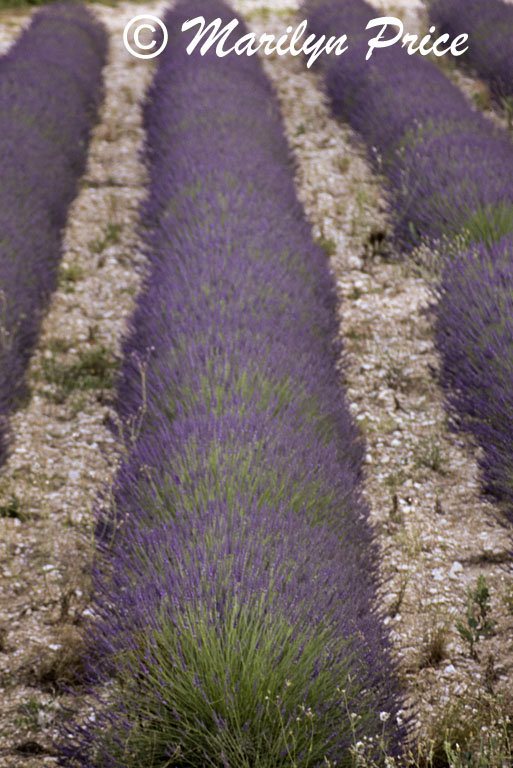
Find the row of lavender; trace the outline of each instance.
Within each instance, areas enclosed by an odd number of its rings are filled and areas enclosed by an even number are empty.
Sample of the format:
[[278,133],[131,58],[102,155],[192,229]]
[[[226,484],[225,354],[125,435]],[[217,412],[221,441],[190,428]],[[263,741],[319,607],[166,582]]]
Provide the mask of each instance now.
[[83,6],[62,4],[39,12],[12,48],[0,61],[0,463],[6,458],[8,415],[25,394],[24,372],[37,336],[43,310],[55,285],[62,244],[61,240],[68,207],[75,194],[78,180],[84,168],[89,135],[101,94],[101,71],[106,55],[106,37],[103,29]]
[[132,427],[133,446],[117,476],[111,506],[100,514],[97,532],[99,552],[94,581],[96,623],[91,633],[91,680],[108,687],[92,722],[65,743],[66,765],[151,767],[170,765],[246,767],[349,765],[352,740],[383,732],[396,752],[403,734],[396,721],[399,702],[386,633],[376,609],[376,549],[359,492],[363,447],[341,392],[334,288],[323,251],[314,243],[294,189],[292,164],[276,100],[257,58],[186,56],[182,22],[198,14],[231,21],[234,12],[216,0],[193,3],[188,0],[166,15],[170,40],[145,104],[149,196],[142,215],[150,270],[126,339],[118,403],[119,417]]
[[485,486],[505,503],[505,512],[513,521],[513,398],[510,384],[513,373],[513,312],[513,146],[507,136],[499,131],[469,106],[461,93],[433,63],[394,46],[381,50],[379,56],[365,62],[367,46],[366,24],[376,13],[362,0],[308,0],[304,9],[313,31],[318,34],[347,34],[352,43],[351,52],[341,57],[325,56],[323,62],[326,85],[335,113],[347,120],[365,140],[374,165],[387,179],[389,201],[398,244],[408,250],[427,240],[440,254],[442,273],[436,310],[436,340],[441,356],[441,378],[456,426],[472,434],[483,450],[482,466]]
[[469,34],[471,43],[468,52],[459,62],[487,82],[494,98],[499,105],[506,104],[510,111],[513,107],[509,101],[513,96],[513,5],[507,4],[502,0],[441,0],[430,0],[429,7],[430,18],[440,31],[451,35],[458,34],[462,28]]

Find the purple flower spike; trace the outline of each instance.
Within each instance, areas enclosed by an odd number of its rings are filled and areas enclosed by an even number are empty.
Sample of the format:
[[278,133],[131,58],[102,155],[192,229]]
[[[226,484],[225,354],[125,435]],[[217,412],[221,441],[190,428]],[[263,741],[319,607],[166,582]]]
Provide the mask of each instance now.
[[[337,367],[340,357],[335,291],[324,251],[314,243],[293,183],[294,168],[275,96],[257,58],[187,55],[182,23],[196,15],[231,20],[235,14],[220,1],[181,2],[165,19],[170,39],[144,106],[149,194],[142,211],[150,270],[131,322],[118,391],[118,413],[134,427],[132,449],[117,474],[111,507],[101,510],[97,525],[98,555],[94,575],[96,621],[89,636],[91,682],[105,685],[104,706],[98,707],[95,723],[76,732],[76,738],[65,745],[66,764],[107,768],[164,767],[175,754],[177,765],[277,768],[292,765],[313,768],[330,760],[349,765],[353,737],[385,735],[391,754],[399,752],[405,733],[395,719],[401,704],[387,633],[377,607],[377,549],[360,494],[364,445],[349,412]],[[392,715],[385,729],[378,715],[383,710]]]
[[[469,34],[469,50],[458,62],[487,83],[496,102],[501,106],[513,97],[513,7],[501,0],[487,0],[483,3],[478,0],[430,0],[429,9],[430,18],[441,33],[447,33],[454,36],[464,31]],[[510,115],[513,108],[513,104],[509,103],[508,107]]]

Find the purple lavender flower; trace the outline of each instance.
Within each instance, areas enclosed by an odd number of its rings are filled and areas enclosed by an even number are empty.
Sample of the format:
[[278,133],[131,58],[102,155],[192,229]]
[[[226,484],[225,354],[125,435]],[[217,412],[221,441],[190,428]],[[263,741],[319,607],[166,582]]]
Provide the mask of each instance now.
[[347,764],[353,737],[382,733],[381,710],[392,714],[384,732],[392,752],[398,752],[404,732],[395,719],[400,703],[387,634],[377,609],[376,568],[378,553],[360,492],[364,446],[346,405],[339,374],[340,351],[334,287],[323,250],[314,243],[293,183],[293,163],[284,134],[277,100],[257,58],[186,55],[187,37],[179,31],[184,20],[199,14],[231,20],[234,12],[216,0],[181,4],[165,18],[170,38],[145,104],[146,156],[150,185],[142,215],[150,269],[126,338],[117,405],[123,420],[134,425],[131,451],[116,477],[113,505],[100,512],[97,529],[99,552],[94,575],[96,621],[90,635],[90,678],[107,689],[93,725],[77,730],[76,739],[65,746],[67,765],[164,766],[174,754],[179,765],[242,766],[321,766],[325,757]]
[[[497,205],[508,204],[513,212],[513,187],[509,170],[513,163],[513,147],[507,135],[494,129],[482,115],[470,107],[461,93],[434,63],[420,56],[410,56],[399,45],[380,50],[369,60],[365,60],[370,32],[364,31],[367,23],[376,13],[364,0],[350,0],[340,3],[335,0],[309,0],[303,8],[314,34],[347,34],[352,44],[350,50],[340,57],[325,55],[318,60],[325,73],[326,88],[336,114],[349,122],[365,141],[372,163],[387,178],[389,206],[398,244],[408,249],[423,241],[437,242],[444,236],[451,237],[464,226],[471,230],[475,222]],[[494,239],[499,239],[505,233],[500,229]]]
[[513,334],[513,269],[512,265],[513,239],[509,236],[489,247],[482,243],[456,257],[446,265],[438,292],[435,327],[437,345],[441,355],[440,381],[447,390],[454,426],[472,435],[483,451],[480,461],[486,488],[504,503],[506,512],[512,520],[513,498],[513,467],[511,445],[511,436],[513,432],[513,411],[510,391],[513,372],[513,359],[511,349]]
[[483,2],[476,0],[429,0],[429,17],[442,33],[449,33],[452,37],[463,30],[469,34],[470,43],[468,52],[461,58],[460,63],[488,84],[492,94],[499,105],[513,97],[513,7],[500,0],[487,0]]
[[24,31],[9,52],[0,59],[0,463],[5,459],[7,444],[7,416],[25,395],[24,372],[36,340],[43,311],[56,282],[62,247],[61,238],[68,207],[75,194],[77,182],[85,166],[87,143],[101,95],[101,71],[106,55],[106,37],[102,28],[84,7],[72,4],[57,4],[36,13],[28,29]]

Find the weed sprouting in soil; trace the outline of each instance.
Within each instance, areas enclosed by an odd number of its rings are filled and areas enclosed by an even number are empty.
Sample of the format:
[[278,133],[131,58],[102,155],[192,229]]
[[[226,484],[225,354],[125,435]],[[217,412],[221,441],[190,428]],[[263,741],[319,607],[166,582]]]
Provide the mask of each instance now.
[[55,387],[55,396],[60,400],[64,399],[71,393],[77,390],[83,391],[108,389],[113,387],[115,380],[115,374],[118,367],[118,362],[111,350],[101,344],[90,348],[88,347],[80,351],[77,360],[70,363],[62,363],[53,355],[48,358],[42,358],[42,375],[45,382]]

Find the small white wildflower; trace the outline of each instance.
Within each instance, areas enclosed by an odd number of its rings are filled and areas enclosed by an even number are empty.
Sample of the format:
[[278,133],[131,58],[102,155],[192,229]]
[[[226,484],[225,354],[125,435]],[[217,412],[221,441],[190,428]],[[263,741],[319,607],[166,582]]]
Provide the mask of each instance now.
[[285,683],[285,687],[288,688],[291,686],[291,681],[287,679],[286,679]]
[[390,716],[390,715],[388,712],[382,711],[379,716],[381,721],[385,723],[386,722],[387,722]]

